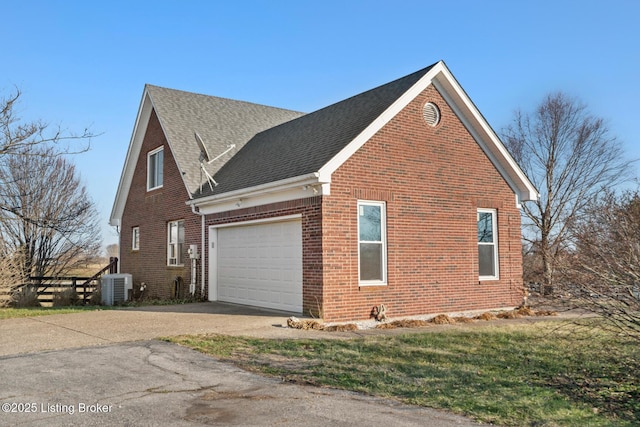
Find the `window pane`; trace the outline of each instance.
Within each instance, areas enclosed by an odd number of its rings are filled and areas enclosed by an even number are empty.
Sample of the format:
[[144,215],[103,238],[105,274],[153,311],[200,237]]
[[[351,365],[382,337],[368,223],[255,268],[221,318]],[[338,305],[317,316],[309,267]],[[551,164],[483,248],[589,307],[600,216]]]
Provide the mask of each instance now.
[[359,228],[359,237],[360,241],[382,241],[381,224],[381,206],[360,205]]
[[382,269],[382,244],[374,243],[360,243],[360,280],[383,280]]
[[180,221],[176,224],[178,224],[178,238],[177,242],[182,243],[184,243],[185,238],[184,229],[184,221]]
[[494,249],[494,245],[479,245],[478,248],[479,272],[479,276],[495,276],[495,264]]
[[169,242],[172,243],[176,243],[177,241],[177,223],[173,222],[172,221],[169,225]]
[[149,188],[153,188],[156,186],[155,183],[155,174],[156,168],[154,160],[154,156],[151,156],[149,163],[149,167],[148,186]]
[[163,149],[156,154],[156,181],[155,186],[159,186],[163,185]]
[[148,188],[155,188],[163,185],[163,150],[161,150],[149,156],[148,169]]
[[133,228],[132,241],[132,249],[138,249],[139,247],[139,228],[135,227]]
[[493,214],[489,212],[478,212],[478,242],[485,243],[493,243]]

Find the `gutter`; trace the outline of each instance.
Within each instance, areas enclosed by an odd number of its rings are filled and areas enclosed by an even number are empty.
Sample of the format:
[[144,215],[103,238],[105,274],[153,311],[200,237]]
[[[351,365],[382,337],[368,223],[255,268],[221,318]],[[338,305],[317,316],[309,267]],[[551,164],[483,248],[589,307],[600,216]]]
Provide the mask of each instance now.
[[219,203],[234,200],[242,197],[247,198],[258,195],[262,195],[292,188],[299,185],[319,183],[320,174],[317,171],[309,174],[298,176],[264,184],[223,193],[190,200],[186,202],[188,205],[195,206]]

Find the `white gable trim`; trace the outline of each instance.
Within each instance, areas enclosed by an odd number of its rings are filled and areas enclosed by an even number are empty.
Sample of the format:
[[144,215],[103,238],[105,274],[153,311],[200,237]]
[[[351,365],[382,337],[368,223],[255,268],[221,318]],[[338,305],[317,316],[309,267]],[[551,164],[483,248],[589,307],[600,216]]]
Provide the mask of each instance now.
[[[167,154],[171,154],[171,159],[175,160],[170,140],[164,126],[162,119],[158,113],[151,96],[147,87],[145,87],[130,143],[124,165],[110,218],[110,224],[113,226],[120,226],[121,220],[135,170],[140,154],[142,145],[148,126],[152,111],[156,109],[156,114],[169,148],[169,153],[165,153],[165,159],[168,159]],[[184,186],[189,198],[192,199],[192,194],[188,191],[184,176],[180,174]],[[180,165],[176,163],[179,171]]]
[[128,149],[111,213],[110,218],[110,225],[115,226],[120,226],[123,213],[138,159],[153,107],[146,87],[142,98],[131,139]]
[[437,74],[445,64],[441,61],[430,70],[413,86],[399,98],[366,128],[350,143],[345,147],[319,170],[320,181],[330,182],[331,175],[384,126],[409,104],[412,100],[428,87],[436,74]]
[[436,88],[494,165],[516,194],[518,202],[538,199],[539,195],[537,190],[513,158],[485,119],[447,68],[445,67],[442,72],[433,82]]
[[331,182],[331,175],[385,125],[431,84],[435,86],[463,123],[516,194],[518,202],[538,199],[538,192],[508,152],[502,143],[450,72],[442,60],[435,65],[413,86],[398,99],[360,134],[319,170],[319,182]]

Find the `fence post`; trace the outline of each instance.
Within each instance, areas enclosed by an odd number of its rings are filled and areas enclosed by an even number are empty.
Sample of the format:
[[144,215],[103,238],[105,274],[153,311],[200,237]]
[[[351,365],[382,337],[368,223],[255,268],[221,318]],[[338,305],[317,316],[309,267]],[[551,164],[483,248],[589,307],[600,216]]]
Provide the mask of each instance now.
[[77,288],[76,290],[77,284],[77,278],[75,277],[71,277],[71,288],[76,295],[77,295]]
[[118,269],[118,258],[116,257],[110,257],[109,261],[110,263],[109,270],[109,274],[116,274]]

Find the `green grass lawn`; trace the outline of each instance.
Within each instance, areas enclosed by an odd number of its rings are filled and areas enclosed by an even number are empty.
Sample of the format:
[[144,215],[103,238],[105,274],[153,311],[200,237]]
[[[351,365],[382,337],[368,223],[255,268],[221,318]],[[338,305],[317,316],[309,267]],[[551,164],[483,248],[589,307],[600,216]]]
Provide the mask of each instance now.
[[0,307],[0,320],[12,318],[28,317],[41,316],[55,314],[70,314],[89,311],[104,310],[112,310],[127,307],[154,306],[159,305],[171,305],[192,303],[194,301],[190,299],[174,299],[170,300],[156,300],[134,301],[112,306],[98,305],[76,306],[54,307],[34,307],[22,308]]
[[108,309],[111,307],[93,306],[78,306],[76,307],[44,307],[22,308],[0,308],[0,319],[41,316],[55,314],[67,314],[98,310],[104,309]]
[[414,332],[396,336],[372,336],[356,339],[272,340],[222,336],[186,336],[167,339],[250,369],[290,381],[346,389],[400,400],[411,404],[444,409],[482,421],[503,425],[528,426],[640,426],[640,357],[637,343],[602,331],[544,322],[540,324],[459,329],[455,328],[439,331]]

